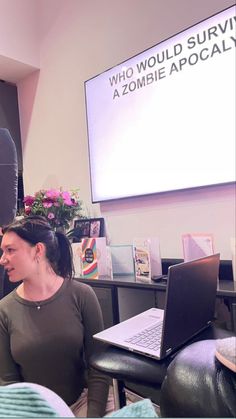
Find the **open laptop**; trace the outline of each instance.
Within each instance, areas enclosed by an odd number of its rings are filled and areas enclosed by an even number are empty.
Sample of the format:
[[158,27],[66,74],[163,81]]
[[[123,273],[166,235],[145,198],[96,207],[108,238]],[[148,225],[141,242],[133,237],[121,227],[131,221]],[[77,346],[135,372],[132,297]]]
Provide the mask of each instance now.
[[[208,326],[214,318],[216,292],[220,258],[219,253],[205,257],[176,265],[169,266],[168,273],[165,310],[152,308],[131,318],[94,335],[95,338],[120,347],[152,357],[158,360],[166,357]],[[160,344],[156,343],[155,333],[160,334]]]

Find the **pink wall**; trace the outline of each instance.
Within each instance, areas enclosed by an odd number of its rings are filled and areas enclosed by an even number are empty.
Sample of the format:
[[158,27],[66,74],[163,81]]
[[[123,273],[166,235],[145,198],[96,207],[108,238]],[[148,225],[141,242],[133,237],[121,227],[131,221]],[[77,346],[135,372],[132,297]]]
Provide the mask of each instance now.
[[[167,0],[163,1],[149,0],[128,0],[116,3],[109,0],[36,0],[36,3],[29,0],[31,11],[27,10],[29,30],[35,25],[35,45],[39,42],[40,71],[25,78],[18,83],[22,137],[23,141],[25,192],[32,193],[42,187],[57,186],[68,188],[79,187],[89,215],[94,216],[102,214],[106,219],[109,238],[112,243],[131,243],[133,238],[139,236],[158,236],[161,244],[162,257],[182,257],[180,234],[188,232],[212,232],[215,237],[216,250],[221,252],[221,259],[230,259],[230,237],[235,234],[235,191],[232,186],[213,188],[189,192],[174,193],[167,195],[140,198],[99,205],[92,205],[90,197],[86,123],[83,82],[87,79],[212,14],[232,4],[233,0],[199,0],[196,7],[196,0]],[[15,53],[25,53],[22,45]],[[9,52],[13,52],[13,45],[9,44]],[[32,57],[32,45],[28,46]],[[11,22],[12,33],[14,29]],[[12,1],[6,3],[12,5]]]
[[0,55],[8,57],[21,62],[37,66],[39,63],[39,51],[38,36],[37,19],[35,6],[37,1],[35,0],[13,0],[9,1],[5,0],[1,0],[0,27]]

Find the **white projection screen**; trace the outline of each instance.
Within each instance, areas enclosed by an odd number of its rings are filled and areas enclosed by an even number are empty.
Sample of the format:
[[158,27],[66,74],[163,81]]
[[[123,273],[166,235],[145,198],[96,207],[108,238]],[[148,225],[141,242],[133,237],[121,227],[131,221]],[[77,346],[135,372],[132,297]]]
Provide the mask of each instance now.
[[116,66],[90,79],[85,82],[85,92],[92,201],[96,202],[207,186],[235,182],[235,62],[236,28],[235,5],[213,16],[152,47]]

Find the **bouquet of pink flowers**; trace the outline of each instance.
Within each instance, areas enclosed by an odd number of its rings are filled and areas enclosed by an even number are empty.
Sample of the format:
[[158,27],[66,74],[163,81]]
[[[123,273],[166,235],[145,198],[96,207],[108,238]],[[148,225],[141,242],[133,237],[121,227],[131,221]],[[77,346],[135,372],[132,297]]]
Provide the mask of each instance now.
[[81,201],[77,190],[69,191],[64,191],[60,189],[51,189],[47,190],[41,190],[35,193],[34,196],[29,195],[24,198],[24,209],[21,215],[25,216],[32,215],[40,215],[46,217],[53,228],[58,229],[58,228],[67,229],[70,227],[70,222],[76,217],[80,216],[81,208]]

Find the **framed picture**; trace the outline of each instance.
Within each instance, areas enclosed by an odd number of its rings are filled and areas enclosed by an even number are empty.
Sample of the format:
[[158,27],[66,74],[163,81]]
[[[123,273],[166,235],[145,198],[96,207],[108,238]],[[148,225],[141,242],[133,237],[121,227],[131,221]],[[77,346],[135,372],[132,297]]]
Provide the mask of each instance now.
[[74,238],[73,242],[77,242],[81,240],[81,238],[88,237],[89,237],[90,231],[90,223],[89,219],[83,219],[81,220],[75,220],[74,225]]
[[94,219],[90,219],[90,235],[89,237],[93,238],[100,237],[104,236],[104,218],[92,218]]
[[71,234],[72,240],[73,238],[73,243],[80,242],[82,238],[90,238],[103,237],[104,235],[104,218],[94,218],[90,219],[83,219],[75,220],[74,222],[74,226],[73,233]]

